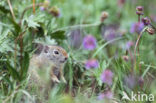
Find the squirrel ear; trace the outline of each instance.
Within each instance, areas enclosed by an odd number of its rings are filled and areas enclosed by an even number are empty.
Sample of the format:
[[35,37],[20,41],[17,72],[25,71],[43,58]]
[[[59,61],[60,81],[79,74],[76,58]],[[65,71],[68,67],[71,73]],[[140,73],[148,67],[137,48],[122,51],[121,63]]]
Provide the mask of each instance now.
[[47,46],[45,46],[44,51],[46,53],[48,53],[49,47]]
[[35,49],[35,54],[40,54],[42,51],[44,46],[42,45],[44,44],[38,43],[34,43],[34,47],[36,50]]

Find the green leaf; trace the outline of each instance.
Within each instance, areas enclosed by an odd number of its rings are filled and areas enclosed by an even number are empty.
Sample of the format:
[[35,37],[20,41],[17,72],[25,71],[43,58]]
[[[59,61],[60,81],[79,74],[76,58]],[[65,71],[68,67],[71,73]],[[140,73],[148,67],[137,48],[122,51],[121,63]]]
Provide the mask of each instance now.
[[24,54],[24,57],[22,62],[21,71],[21,75],[22,79],[26,79],[24,78],[27,76],[27,72],[29,67],[29,58],[30,60],[29,55],[26,51]]
[[29,27],[36,28],[41,26],[38,24],[39,23],[34,20],[34,16],[32,14],[30,17],[25,19],[24,22],[25,20],[28,26]]
[[62,39],[60,40],[66,39],[65,32],[66,31],[60,30],[52,33],[48,33],[52,39]]
[[4,6],[0,5],[0,11],[1,11],[6,14],[6,13],[10,13],[9,9],[5,8]]
[[4,81],[10,85],[11,89],[13,89],[13,82],[11,81],[10,80],[8,76],[5,76],[3,79]]
[[8,18],[9,20],[12,24],[14,26],[14,30],[11,31],[13,32],[15,36],[19,36],[18,35],[21,30],[21,27],[20,26],[17,22],[13,20],[14,19],[10,17]]
[[116,41],[123,39],[122,37],[118,37],[120,38],[116,38],[107,42],[97,49],[95,53],[94,53],[92,57],[96,57],[97,54],[101,51],[103,51],[101,50],[109,44]]
[[14,68],[10,65],[9,61],[5,62],[8,64],[6,65],[8,70],[12,77],[16,80],[20,80],[21,79],[18,72],[17,72],[15,68]]
[[142,77],[143,79],[146,74],[147,74],[151,67],[151,65],[149,65],[146,69],[142,75]]

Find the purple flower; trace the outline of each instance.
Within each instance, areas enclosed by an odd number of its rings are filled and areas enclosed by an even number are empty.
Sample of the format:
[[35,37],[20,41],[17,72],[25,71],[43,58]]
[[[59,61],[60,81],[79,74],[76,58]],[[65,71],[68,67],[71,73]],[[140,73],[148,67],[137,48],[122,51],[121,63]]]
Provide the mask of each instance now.
[[97,68],[99,67],[99,64],[97,60],[95,59],[91,59],[89,60],[85,63],[85,65],[86,69]]
[[42,11],[44,11],[45,10],[44,6],[41,6],[40,9]]
[[143,11],[143,7],[141,6],[137,6],[136,9],[138,11]]
[[99,100],[103,100],[105,96],[105,94],[103,93],[101,93],[99,94],[97,99]]
[[128,41],[125,46],[125,49],[128,50],[135,44],[131,41]]
[[96,38],[91,35],[88,35],[84,37],[83,42],[83,47],[88,50],[94,50],[96,47]]
[[103,93],[100,93],[98,96],[98,100],[103,100],[104,98],[111,99],[113,98],[113,93],[111,91],[107,91]]
[[113,75],[112,71],[108,69],[104,70],[104,71],[101,75],[101,79],[103,83],[105,83],[109,85],[112,85],[112,81]]
[[117,37],[116,34],[115,30],[113,29],[110,29],[106,30],[104,37],[105,40],[109,41],[115,39]]
[[144,28],[144,24],[142,22],[140,23],[134,23],[132,24],[130,29],[130,33],[135,33],[135,32],[139,34],[143,29]]
[[143,7],[141,6],[137,6],[136,9],[136,14],[141,15],[143,15]]
[[119,25],[117,24],[111,24],[107,26],[103,25],[101,27],[101,32],[104,39],[104,40],[109,41],[114,39],[122,35],[117,32],[119,28]]
[[147,17],[143,18],[142,19],[143,24],[147,26],[148,25],[151,23],[150,19]]

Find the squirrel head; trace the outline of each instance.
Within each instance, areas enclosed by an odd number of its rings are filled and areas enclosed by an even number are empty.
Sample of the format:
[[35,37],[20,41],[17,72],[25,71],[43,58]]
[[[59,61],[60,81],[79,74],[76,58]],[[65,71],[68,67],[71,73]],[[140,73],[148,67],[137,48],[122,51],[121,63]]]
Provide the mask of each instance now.
[[67,60],[68,59],[68,55],[66,51],[61,47],[57,46],[52,46],[39,44],[38,48],[37,49],[37,50],[41,50],[40,55],[41,56],[44,58],[45,61],[45,59],[49,61],[55,65],[59,67],[60,66],[64,64]]

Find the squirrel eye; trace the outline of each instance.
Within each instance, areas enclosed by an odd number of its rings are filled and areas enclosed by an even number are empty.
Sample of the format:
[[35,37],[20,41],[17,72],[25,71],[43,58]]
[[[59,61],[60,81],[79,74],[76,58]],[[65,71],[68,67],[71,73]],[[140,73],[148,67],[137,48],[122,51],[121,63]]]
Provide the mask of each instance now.
[[54,53],[55,54],[59,54],[59,52],[55,50]]

